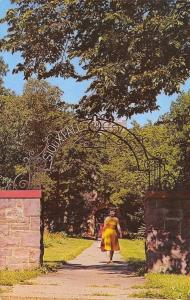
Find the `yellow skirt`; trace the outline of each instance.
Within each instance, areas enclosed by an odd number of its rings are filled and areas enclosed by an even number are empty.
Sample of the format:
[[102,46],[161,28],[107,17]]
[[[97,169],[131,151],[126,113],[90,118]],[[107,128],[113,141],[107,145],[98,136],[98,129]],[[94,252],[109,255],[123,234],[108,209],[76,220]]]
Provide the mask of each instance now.
[[110,228],[106,228],[102,235],[101,250],[104,251],[116,251],[120,250],[118,239],[118,236],[116,230]]

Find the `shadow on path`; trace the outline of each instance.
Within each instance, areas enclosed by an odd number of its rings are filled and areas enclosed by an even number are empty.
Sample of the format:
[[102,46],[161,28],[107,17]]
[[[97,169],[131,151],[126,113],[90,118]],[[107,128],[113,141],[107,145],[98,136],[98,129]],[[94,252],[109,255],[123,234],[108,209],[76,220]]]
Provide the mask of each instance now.
[[[60,265],[55,269],[60,270],[73,270],[71,271],[78,270],[92,270],[103,271],[104,273],[111,274],[121,274],[133,277],[137,276],[137,271],[133,264],[133,262],[131,266],[131,262],[128,263],[123,261],[114,261],[113,263],[109,264],[108,265],[107,261],[101,261],[98,263],[90,265],[88,263],[88,265],[77,263],[67,263],[64,261],[62,262],[58,261],[54,261],[50,263],[60,263]],[[48,263],[47,260],[46,263]]]
[[[57,268],[55,269],[60,270],[93,270],[106,272],[108,274],[122,274],[133,277],[137,276],[138,272],[142,273],[139,275],[143,275],[145,267],[145,262],[141,260],[129,260],[128,262],[122,261],[115,261],[112,263],[108,264],[107,261],[101,261],[97,263],[92,263],[91,265],[87,264],[83,264],[74,262],[68,263],[64,261],[60,262],[61,261],[54,261],[50,263],[54,264],[59,264]],[[47,260],[45,263],[49,263]]]

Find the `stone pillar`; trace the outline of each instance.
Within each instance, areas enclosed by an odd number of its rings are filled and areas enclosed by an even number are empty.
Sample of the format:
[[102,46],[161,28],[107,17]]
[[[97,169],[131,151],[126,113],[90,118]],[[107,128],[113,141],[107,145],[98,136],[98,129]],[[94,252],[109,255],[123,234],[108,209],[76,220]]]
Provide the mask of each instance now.
[[41,191],[37,190],[22,190],[2,191],[1,189],[0,194],[0,269],[20,270],[38,267],[40,260],[40,205]]
[[190,274],[190,193],[178,193],[156,192],[148,192],[145,198],[145,213],[146,235],[146,247],[147,267],[149,272],[166,273]]

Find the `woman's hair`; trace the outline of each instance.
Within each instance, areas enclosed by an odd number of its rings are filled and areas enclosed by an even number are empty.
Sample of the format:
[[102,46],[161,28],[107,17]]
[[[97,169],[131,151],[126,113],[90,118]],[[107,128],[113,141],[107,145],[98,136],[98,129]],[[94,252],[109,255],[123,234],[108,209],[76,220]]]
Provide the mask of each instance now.
[[116,212],[116,208],[115,207],[111,207],[109,210],[109,213],[113,211],[115,214]]

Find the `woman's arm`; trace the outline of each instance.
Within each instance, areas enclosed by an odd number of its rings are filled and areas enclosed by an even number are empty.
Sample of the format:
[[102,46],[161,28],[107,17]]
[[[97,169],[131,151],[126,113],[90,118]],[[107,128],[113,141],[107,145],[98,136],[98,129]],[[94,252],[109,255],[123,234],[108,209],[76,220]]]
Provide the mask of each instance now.
[[121,239],[122,237],[122,233],[121,228],[119,222],[119,221],[118,219],[117,225],[117,229],[119,233],[120,237]]

